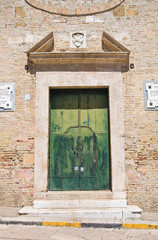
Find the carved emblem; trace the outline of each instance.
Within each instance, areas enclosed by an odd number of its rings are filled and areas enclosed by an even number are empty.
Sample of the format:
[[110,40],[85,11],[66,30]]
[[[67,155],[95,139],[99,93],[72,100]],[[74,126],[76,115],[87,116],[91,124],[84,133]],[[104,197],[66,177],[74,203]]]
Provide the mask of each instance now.
[[118,6],[126,0],[123,0],[76,0],[25,0],[28,4],[37,9],[38,9],[51,13],[68,16],[87,15],[109,11]]
[[82,33],[77,32],[79,33],[73,33],[72,36],[72,41],[74,45],[78,48],[83,44],[84,40],[84,34]]
[[77,31],[75,32],[70,32],[70,48],[86,48],[86,31]]

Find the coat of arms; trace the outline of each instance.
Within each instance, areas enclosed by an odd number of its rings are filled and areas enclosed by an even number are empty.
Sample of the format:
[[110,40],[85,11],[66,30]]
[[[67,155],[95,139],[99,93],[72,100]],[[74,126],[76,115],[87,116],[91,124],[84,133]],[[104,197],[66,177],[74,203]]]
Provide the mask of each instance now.
[[78,33],[73,33],[72,36],[72,42],[78,49],[84,42],[84,33],[76,32]]

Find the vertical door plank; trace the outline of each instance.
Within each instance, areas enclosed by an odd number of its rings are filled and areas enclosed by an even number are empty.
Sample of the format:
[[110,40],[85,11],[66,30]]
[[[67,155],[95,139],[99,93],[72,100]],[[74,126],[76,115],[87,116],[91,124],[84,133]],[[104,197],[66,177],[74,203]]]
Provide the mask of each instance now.
[[64,148],[63,147],[62,133],[63,129],[63,100],[60,96],[60,92],[56,90],[56,93],[52,95],[51,96],[50,104],[51,108],[50,113],[50,159],[51,159],[49,167],[49,184],[50,189],[57,190],[61,190],[63,189],[62,185],[62,181],[63,157],[63,152],[60,150]]
[[72,90],[64,90],[63,99],[63,110],[64,108],[63,117],[63,122],[64,124],[63,129],[63,133],[67,131],[70,127],[78,126],[78,95],[76,94],[76,90],[75,92]]
[[63,163],[63,190],[79,190],[79,176],[78,159],[77,144],[78,132],[78,128],[69,128],[70,129],[64,134],[63,145],[63,156],[64,154]]

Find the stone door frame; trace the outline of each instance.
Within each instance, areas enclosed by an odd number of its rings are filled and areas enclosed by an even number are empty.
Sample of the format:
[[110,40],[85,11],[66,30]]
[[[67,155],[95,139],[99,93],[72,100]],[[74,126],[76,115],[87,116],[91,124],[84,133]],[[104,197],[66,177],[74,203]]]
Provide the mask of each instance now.
[[[109,88],[109,102],[110,128],[110,139],[111,171],[111,197],[114,199],[126,199],[125,178],[125,167],[124,144],[124,123],[123,90],[123,80],[122,76],[120,72],[67,72],[62,71],[58,72],[52,71],[42,71],[39,67],[36,71],[36,90],[35,97],[36,95],[35,120],[35,156],[34,189],[34,199],[46,199],[46,196],[49,194],[48,189],[48,177],[49,155],[49,92],[50,88]],[[50,194],[53,194],[52,190]]]

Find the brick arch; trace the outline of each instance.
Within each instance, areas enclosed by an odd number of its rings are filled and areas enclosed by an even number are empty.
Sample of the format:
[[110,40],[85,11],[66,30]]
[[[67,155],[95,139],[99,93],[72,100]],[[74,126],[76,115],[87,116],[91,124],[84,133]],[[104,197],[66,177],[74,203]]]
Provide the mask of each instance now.
[[24,0],[31,6],[44,11],[55,14],[67,16],[74,16],[85,15],[89,15],[103,12],[108,11],[116,7],[125,1],[126,0],[109,0],[109,2],[105,3],[98,3],[84,4],[84,6],[80,7],[73,7],[75,8],[69,7],[56,6],[55,4],[50,5],[39,2],[41,1],[35,0]]

